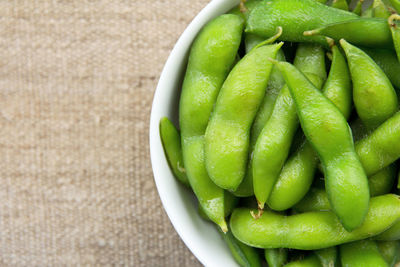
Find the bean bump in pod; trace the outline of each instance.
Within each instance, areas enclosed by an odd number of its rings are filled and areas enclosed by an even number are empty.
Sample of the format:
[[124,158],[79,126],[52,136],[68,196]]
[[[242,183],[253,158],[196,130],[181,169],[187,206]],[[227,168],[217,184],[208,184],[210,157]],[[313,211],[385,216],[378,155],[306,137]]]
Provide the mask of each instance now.
[[390,81],[382,70],[365,52],[342,39],[340,43],[345,52],[348,62],[353,84],[353,98],[356,110],[358,115],[368,129],[373,129],[377,127],[387,119],[393,115],[398,109],[398,102],[396,93]]

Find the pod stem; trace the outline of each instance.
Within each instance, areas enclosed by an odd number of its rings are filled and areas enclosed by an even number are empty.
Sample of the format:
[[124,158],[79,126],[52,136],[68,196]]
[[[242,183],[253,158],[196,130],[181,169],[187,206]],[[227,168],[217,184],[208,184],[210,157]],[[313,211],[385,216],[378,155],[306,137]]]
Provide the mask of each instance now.
[[319,29],[321,28],[312,30],[306,31],[304,31],[303,34],[305,36],[309,36],[318,35],[320,33],[321,29]]
[[228,227],[225,220],[222,221],[222,222],[217,225],[219,225],[221,230],[223,233],[227,233],[228,231]]
[[257,220],[258,219],[262,216],[263,212],[263,211],[264,210],[259,208],[257,213],[256,214],[253,210],[251,211],[250,212],[251,216],[255,219]]
[[283,29],[280,25],[278,28],[277,26],[277,31],[275,35],[266,40],[255,46],[252,50],[262,46],[270,44],[274,42],[282,35]]
[[335,42],[334,39],[333,39],[329,37],[325,37],[330,49],[332,49],[333,46],[335,46]]
[[398,14],[391,14],[393,15],[389,16],[388,21],[389,26],[393,28],[397,28],[398,27],[395,21],[400,21],[400,15]]

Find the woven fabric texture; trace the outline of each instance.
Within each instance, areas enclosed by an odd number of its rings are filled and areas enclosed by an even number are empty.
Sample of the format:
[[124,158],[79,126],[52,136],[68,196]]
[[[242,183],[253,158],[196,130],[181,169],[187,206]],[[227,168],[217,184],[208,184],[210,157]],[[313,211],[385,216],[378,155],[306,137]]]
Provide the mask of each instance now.
[[196,266],[200,265],[176,234],[163,209],[156,190],[149,161],[148,126],[152,97],[162,67],[176,40],[193,17],[207,4],[208,0],[154,0],[150,1],[128,0],[22,0],[18,1],[0,1],[0,266],[102,266]]

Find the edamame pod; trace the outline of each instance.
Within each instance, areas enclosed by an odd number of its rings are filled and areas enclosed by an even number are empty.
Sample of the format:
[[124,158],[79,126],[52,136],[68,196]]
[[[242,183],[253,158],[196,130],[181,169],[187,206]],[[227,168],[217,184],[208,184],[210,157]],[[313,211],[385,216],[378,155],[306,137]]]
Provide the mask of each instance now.
[[190,187],[190,185],[183,166],[182,150],[181,145],[181,140],[179,132],[173,124],[168,118],[165,117],[160,120],[160,132],[161,140],[163,145],[167,160],[172,171],[175,177],[183,184],[188,187]]
[[219,94],[205,134],[205,149],[206,167],[212,181],[217,185],[222,188],[233,191],[237,189],[244,177],[247,165],[250,129],[258,109],[264,96],[272,66],[272,63],[267,60],[269,58],[275,58],[278,51],[283,43],[271,45],[262,45],[255,48],[240,61],[235,66],[224,83]]
[[396,56],[396,54],[393,50],[385,49],[377,49],[363,48],[363,49],[379,66],[385,73],[393,85],[398,91],[400,88],[400,75],[397,74],[400,73],[400,63]]
[[[267,201],[284,163],[287,158],[294,135],[298,127],[298,121],[294,102],[287,86],[284,86],[277,97],[272,113],[269,119],[258,137],[254,150],[252,164],[253,174],[254,192],[259,204],[260,209],[263,209],[265,201]],[[323,49],[320,46],[308,44],[300,44],[297,51],[294,63],[298,68],[302,70],[309,79],[314,83],[317,88],[321,88],[323,83],[326,78],[325,63],[325,57]]]
[[264,251],[264,255],[269,267],[281,267],[287,262],[288,254],[288,250],[285,248],[279,248],[275,249],[265,249]]
[[397,113],[364,138],[359,141],[355,144],[355,149],[367,175],[371,175],[386,167],[395,161],[400,157],[400,112]]
[[232,233],[240,241],[251,246],[262,248],[278,248],[282,247],[289,248],[307,250],[312,250],[325,248],[349,242],[360,240],[374,236],[384,231],[389,228],[400,219],[400,200],[398,195],[390,195],[379,196],[371,199],[369,211],[363,224],[358,228],[351,232],[346,231],[333,212],[310,212],[289,216],[279,215],[273,212],[265,211],[258,219],[254,219],[250,213],[253,210],[246,208],[239,208],[235,209],[231,216],[230,223]]
[[353,98],[356,109],[359,116],[368,129],[374,129],[395,113],[398,108],[398,102],[396,93],[390,81],[381,69],[365,52],[342,39],[340,43],[346,54],[352,79],[353,83]]
[[327,248],[318,250],[315,250],[314,253],[318,258],[320,260],[322,267],[332,267],[336,266],[337,262],[338,255],[337,251],[337,247],[331,247]]
[[316,255],[311,254],[303,259],[302,259],[288,263],[289,264],[284,265],[284,267],[322,267],[322,265],[320,261]]
[[[308,191],[312,183],[318,161],[317,154],[310,144],[306,141],[301,146],[287,161],[283,167],[268,200],[268,206],[274,210],[285,210],[291,207],[302,199]],[[330,72],[322,90],[323,94],[334,103],[337,108],[341,111],[345,118],[349,117],[351,110],[351,83],[349,71],[344,57],[339,50],[337,46],[331,43],[333,59]]]
[[[336,40],[345,39],[355,45],[360,45],[368,47],[379,48],[391,48],[393,47],[391,35],[389,28],[387,27],[387,23],[385,19],[377,18],[358,18],[356,19],[347,21],[324,25],[323,27],[317,28],[309,31],[305,31],[304,34],[307,37],[314,37],[320,35],[326,36],[332,38]],[[373,32],[373,38],[371,38],[371,32]]]
[[352,99],[352,91],[350,75],[349,69],[346,63],[345,57],[342,54],[339,49],[331,40],[327,40],[330,44],[332,53],[332,62],[330,71],[327,79],[322,90],[323,94],[338,108],[346,119],[348,119],[350,115],[351,111]]
[[349,9],[349,8],[348,4],[346,0],[333,0],[332,4],[331,5],[332,7],[343,10],[348,11]]
[[353,13],[330,7],[313,0],[272,0],[270,1],[262,1],[256,6],[250,14],[247,22],[246,31],[255,34],[266,37],[274,34],[276,27],[280,26],[283,27],[283,33],[280,39],[285,41],[300,42],[318,42],[323,45],[326,45],[325,38],[319,36],[307,37],[303,35],[303,31],[311,30],[332,23],[355,19],[359,17]]
[[342,245],[340,247],[341,262],[343,267],[388,267],[388,265],[383,257],[380,253],[378,248],[375,242],[370,240],[364,240]]
[[[250,143],[253,149],[258,137],[267,121],[268,121],[272,113],[276,99],[280,91],[285,84],[284,78],[278,69],[273,65],[268,84],[264,98],[257,113],[253,124],[251,130],[251,134]],[[285,61],[285,57],[282,51],[283,50],[279,50],[277,54],[276,59],[280,61]]]
[[[259,135],[263,128],[266,123],[270,117],[277,97],[281,89],[284,85],[284,80],[280,72],[277,68],[273,66],[271,72],[268,83],[264,98],[258,110],[251,129],[250,135],[250,139],[248,163],[247,171],[244,178],[242,182],[239,186],[236,191],[232,192],[237,196],[250,196],[254,194],[253,183],[252,166],[252,156],[255,144]],[[286,59],[281,49],[277,53],[276,59],[282,61]]]
[[394,266],[394,265],[400,257],[400,241],[380,241],[376,242],[376,243],[381,254],[389,266]]
[[345,119],[339,110],[316,88],[306,78],[298,69],[289,63],[281,62],[275,62],[276,66],[280,69],[284,77],[294,101],[301,126],[308,140],[317,152],[322,163],[325,175],[325,184],[329,199],[333,210],[347,230],[353,230],[362,224],[368,210],[369,192],[367,177],[354,149],[354,145],[350,129]]
[[193,190],[205,212],[210,219],[221,227],[224,232],[228,231],[224,216],[224,190],[215,185],[208,176],[205,166],[204,155],[204,136],[211,112],[220,88],[233,64],[241,41],[241,36],[243,28],[243,19],[238,16],[229,14],[220,16],[208,23],[195,39],[190,52],[188,65],[184,79],[180,102],[179,113],[179,117],[181,130],[182,148],[184,164],[189,181]]
[[392,35],[393,42],[397,56],[400,63],[400,15],[396,14],[393,14],[388,18],[388,22]]

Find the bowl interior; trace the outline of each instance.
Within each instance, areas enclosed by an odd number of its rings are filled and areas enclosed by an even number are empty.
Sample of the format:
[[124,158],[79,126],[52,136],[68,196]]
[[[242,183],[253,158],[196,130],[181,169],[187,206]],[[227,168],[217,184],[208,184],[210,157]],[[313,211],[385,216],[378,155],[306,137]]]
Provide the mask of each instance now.
[[165,116],[169,118],[178,126],[178,107],[182,81],[187,62],[187,58],[191,44],[198,32],[201,30],[202,26],[215,17],[226,12],[234,6],[238,4],[239,0],[214,0],[205,7],[195,18],[185,30],[174,47],[163,69],[153,100],[150,123],[150,148],[151,160],[154,177],[159,194],[164,207],[171,222],[183,241],[187,246],[200,261],[203,264],[207,266],[238,266],[231,255],[226,245],[214,225],[201,219],[197,212],[197,202],[191,191],[187,189],[176,181],[171,172],[165,157],[159,134],[159,122],[161,118]]

